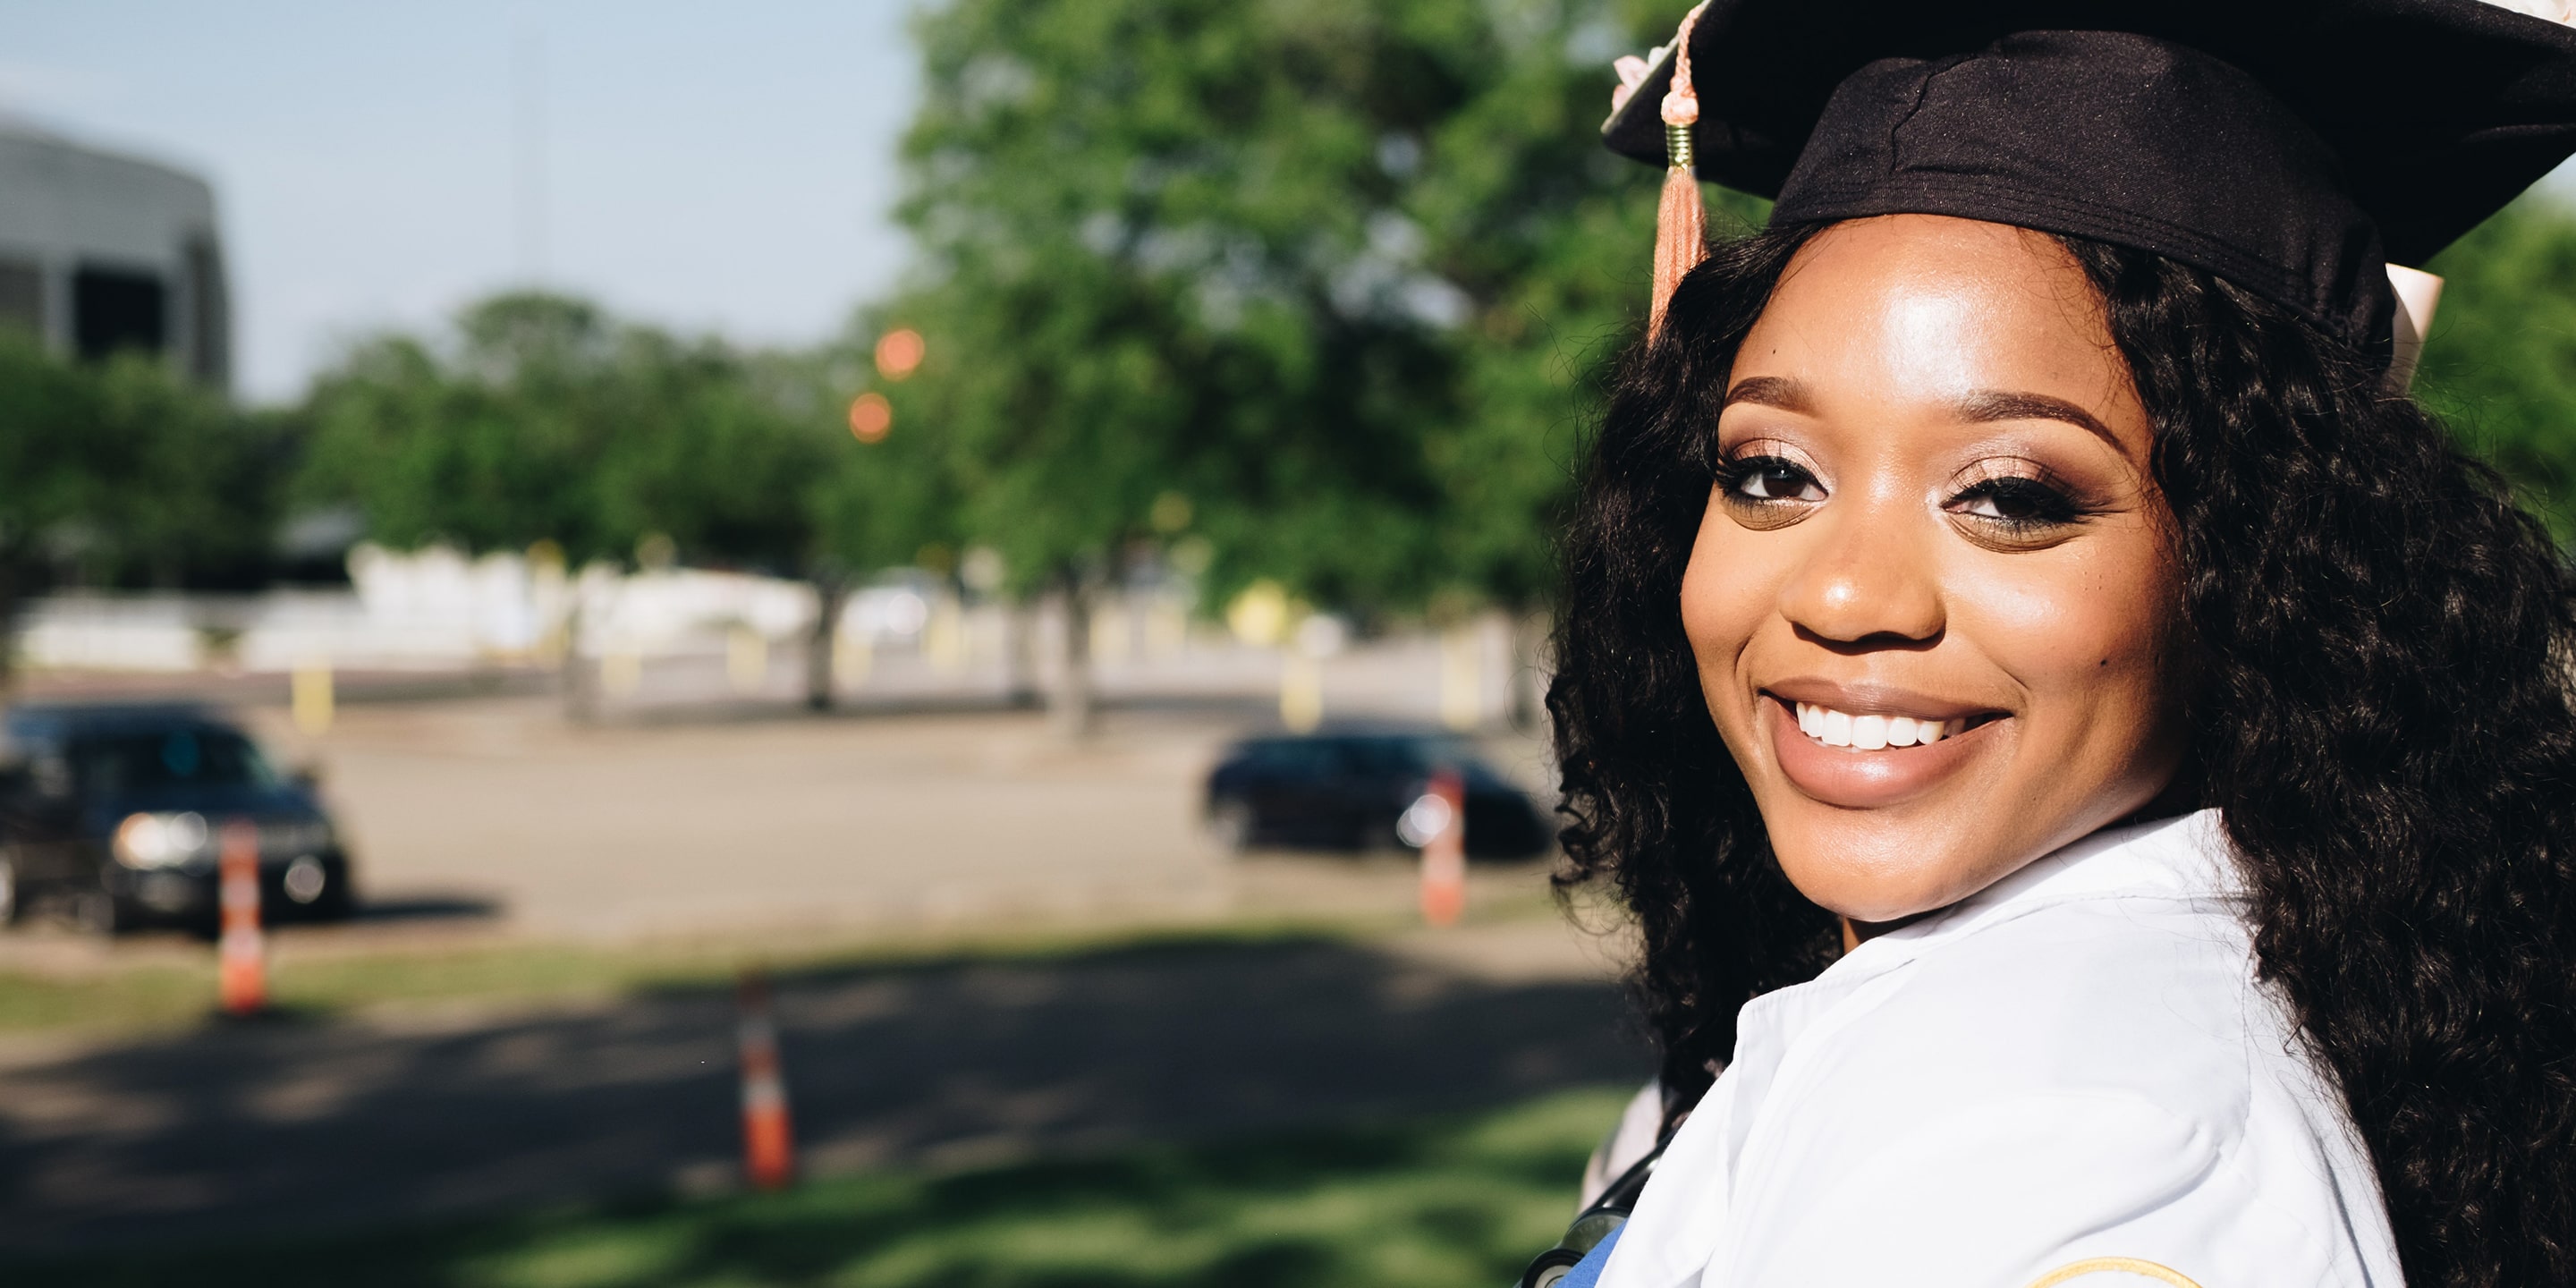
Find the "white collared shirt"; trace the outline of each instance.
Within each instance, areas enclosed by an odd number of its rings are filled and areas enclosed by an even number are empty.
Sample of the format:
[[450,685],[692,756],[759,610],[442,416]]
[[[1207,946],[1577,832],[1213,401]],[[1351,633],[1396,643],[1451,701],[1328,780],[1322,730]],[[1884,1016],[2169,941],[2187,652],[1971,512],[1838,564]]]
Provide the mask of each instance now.
[[2241,887],[2212,810],[2102,833],[2043,858],[1964,902],[1864,943],[1808,983],[1760,996],[1741,1010],[1736,1057],[1673,1140],[1603,1272],[1601,1288],[2020,1288],[2044,1280],[2085,1288],[2180,1282],[2211,1288],[2398,1288],[2399,1265],[2374,1174],[2338,1095],[2306,1058],[2273,990],[2257,982]]

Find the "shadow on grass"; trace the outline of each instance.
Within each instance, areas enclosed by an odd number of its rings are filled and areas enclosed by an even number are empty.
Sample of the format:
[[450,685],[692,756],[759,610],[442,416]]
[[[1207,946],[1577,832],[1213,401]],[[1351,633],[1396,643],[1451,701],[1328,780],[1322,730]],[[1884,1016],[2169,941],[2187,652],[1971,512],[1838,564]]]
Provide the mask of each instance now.
[[391,1288],[662,1288],[826,1284],[876,1288],[1312,1288],[1316,1285],[1493,1288],[1559,1233],[1585,1149],[1616,1112],[1620,1092],[1605,1090],[1554,1095],[1479,1116],[1451,1115],[1399,1127],[1311,1131],[948,1174],[881,1173],[813,1184],[787,1194],[702,1200],[643,1200],[411,1232],[211,1249],[188,1254],[23,1264],[9,1281],[32,1288],[188,1283],[209,1288],[365,1284]]
[[[1076,1153],[1473,1111],[1567,1088],[1640,1081],[1652,1068],[1613,986],[1579,981],[1499,982],[1459,975],[1350,941],[1289,935],[1252,941],[1198,936],[1048,956],[991,955],[782,973],[775,1002],[800,1143],[826,1173]],[[732,1175],[739,1128],[731,989],[702,983],[539,1013],[424,1024],[229,1024],[109,1046],[0,1071],[0,1250],[34,1254],[374,1227],[710,1182]],[[1008,1172],[1014,1194],[1141,1186],[1166,1173],[1258,1190],[1267,1169],[1292,1185],[1387,1152],[1390,1167],[1428,1140],[1400,1131],[1279,1139],[1250,1153],[1146,1153],[1057,1173],[1038,1166]],[[1248,1237],[1227,1246],[1246,1282],[1299,1263],[1286,1234],[1278,1247]],[[919,1184],[970,1207],[982,1182],[963,1177]],[[792,1199],[731,1210],[747,1221],[795,1219]],[[1442,1228],[1437,1202],[1415,1203],[1411,1238]],[[1080,1247],[1097,1232],[1074,1229],[1063,1246]],[[473,1282],[587,1283],[543,1277]]]

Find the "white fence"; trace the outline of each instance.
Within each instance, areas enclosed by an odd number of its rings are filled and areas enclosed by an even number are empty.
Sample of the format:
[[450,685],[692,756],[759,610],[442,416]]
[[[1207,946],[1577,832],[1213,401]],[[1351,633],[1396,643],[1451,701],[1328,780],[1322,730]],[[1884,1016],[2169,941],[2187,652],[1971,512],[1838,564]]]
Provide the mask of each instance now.
[[400,555],[362,546],[350,556],[350,591],[277,590],[249,597],[169,594],[64,594],[34,601],[22,615],[17,646],[20,662],[39,668],[178,671],[218,668],[276,672],[315,665],[383,670],[443,670],[544,660],[558,656],[577,629],[584,655],[616,649],[666,651],[746,629],[768,640],[809,633],[816,609],[815,593],[803,584],[750,575],[683,569],[627,575],[599,566],[576,578],[510,554],[472,559],[442,548]]
[[[399,555],[363,546],[352,555],[349,591],[281,590],[243,597],[165,593],[56,595],[32,602],[22,613],[16,655],[29,668],[127,672],[462,671],[499,666],[554,664],[573,648],[612,703],[686,701],[712,696],[791,698],[803,694],[817,598],[808,584],[744,574],[684,569],[623,574],[601,565],[574,576],[506,554],[471,560],[441,549]],[[1286,724],[1360,714],[1434,720],[1462,728],[1495,722],[1534,701],[1529,635],[1498,615],[1446,630],[1343,643],[1343,631],[1291,631],[1283,644],[1249,643],[1191,614],[1185,594],[1166,587],[1102,596],[1092,612],[1088,644],[1095,686],[1103,697],[1277,697]],[[1066,620],[1057,604],[1016,616],[994,603],[965,604],[939,580],[918,576],[872,584],[846,600],[830,671],[837,691],[891,696],[985,693],[1054,685]]]

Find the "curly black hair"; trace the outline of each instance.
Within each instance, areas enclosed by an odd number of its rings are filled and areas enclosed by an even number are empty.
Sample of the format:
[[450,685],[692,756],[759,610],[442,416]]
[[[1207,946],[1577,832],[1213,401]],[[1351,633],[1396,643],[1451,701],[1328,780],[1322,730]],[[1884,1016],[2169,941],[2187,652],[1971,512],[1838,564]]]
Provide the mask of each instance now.
[[[2261,970],[2285,996],[2317,1061],[2337,1082],[2376,1165],[2408,1281],[2422,1288],[2576,1283],[2576,704],[2570,685],[2576,580],[2541,526],[2414,401],[2384,392],[2380,362],[2226,281],[2145,252],[2060,237],[2095,287],[2156,434],[2152,469],[2172,514],[2192,677],[2189,760],[2168,800],[2218,808],[2252,892],[2251,924]],[[1795,891],[1772,855],[1751,792],[1713,727],[1678,611],[1683,571],[1715,477],[1713,428],[1735,352],[1813,227],[1779,227],[1721,244],[1678,289],[1661,332],[1626,358],[1587,462],[1566,550],[1566,590],[1548,699],[1563,782],[1564,888],[1607,880],[1640,923],[1644,951],[1634,980],[1678,1111],[1734,1048],[1737,1009],[1756,994],[1811,978],[1840,953],[1838,921]]]

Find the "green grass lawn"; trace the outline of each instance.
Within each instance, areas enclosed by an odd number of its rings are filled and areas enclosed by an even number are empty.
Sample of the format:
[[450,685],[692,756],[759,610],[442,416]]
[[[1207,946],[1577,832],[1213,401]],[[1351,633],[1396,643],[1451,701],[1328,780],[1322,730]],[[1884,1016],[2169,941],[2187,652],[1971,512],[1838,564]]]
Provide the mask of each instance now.
[[1615,1118],[1626,1090],[1564,1093],[1496,1112],[1398,1127],[1323,1131],[947,1173],[885,1172],[811,1182],[785,1194],[636,1201],[415,1230],[306,1241],[0,1267],[0,1280],[18,1288],[123,1288],[185,1283],[194,1288],[339,1288],[748,1288],[752,1285],[913,1288],[1500,1288],[1563,1230],[1584,1155]]

